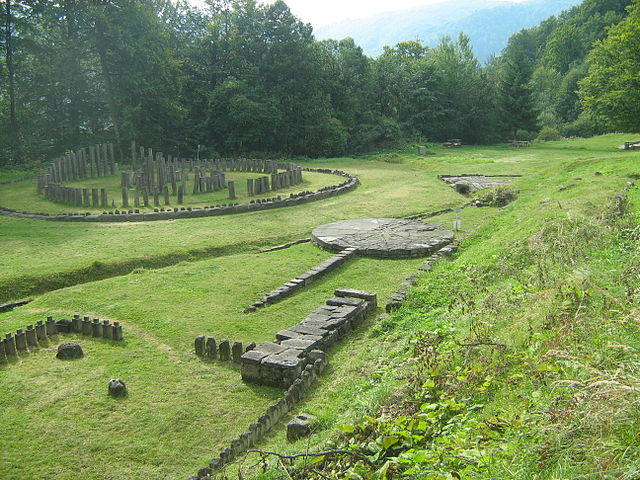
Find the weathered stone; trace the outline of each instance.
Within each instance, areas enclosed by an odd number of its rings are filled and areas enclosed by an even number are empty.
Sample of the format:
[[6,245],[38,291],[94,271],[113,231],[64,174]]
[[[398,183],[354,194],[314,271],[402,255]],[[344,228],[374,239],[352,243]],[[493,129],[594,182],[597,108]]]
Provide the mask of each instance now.
[[73,343],[64,343],[59,345],[57,353],[56,358],[64,360],[77,359],[83,357],[83,351],[80,345]]
[[37,348],[39,345],[37,339],[36,331],[32,325],[27,326],[26,335],[27,344],[29,348]]
[[128,390],[126,386],[125,382],[119,379],[111,379],[108,384],[108,394],[113,397],[123,397],[128,394]]
[[16,347],[18,352],[27,352],[28,350],[26,339],[26,336],[25,332],[21,329],[16,330],[15,339]]
[[43,321],[39,320],[41,321],[38,321],[35,328],[36,330],[36,334],[38,342],[41,343],[46,342],[48,339],[46,333],[46,327]]
[[10,333],[6,333],[4,341],[4,349],[7,357],[12,357],[17,355],[17,348],[15,336]]
[[316,422],[316,418],[314,416],[306,414],[300,414],[290,421],[287,426],[287,441],[293,442],[310,435],[313,431],[314,426]]
[[313,242],[325,249],[333,251],[343,251],[348,248],[356,249],[359,254],[370,256],[386,258],[407,258],[428,255],[452,241],[454,233],[441,226],[427,224],[417,220],[385,218],[371,219],[342,221],[333,223],[316,228],[312,233]]
[[234,342],[232,347],[231,349],[233,362],[240,363],[241,359],[242,356],[244,352],[243,350],[243,346],[242,342]]
[[230,361],[231,357],[231,349],[229,340],[222,340],[219,344],[219,352],[220,360],[223,361]]
[[200,356],[204,356],[205,352],[205,337],[203,336],[197,336],[195,340],[195,351],[196,355]]
[[62,318],[56,322],[56,328],[57,332],[62,333],[71,333],[72,331],[72,321],[66,318]]
[[216,342],[215,338],[211,337],[206,338],[205,352],[205,356],[211,359],[216,359],[218,355],[217,343]]

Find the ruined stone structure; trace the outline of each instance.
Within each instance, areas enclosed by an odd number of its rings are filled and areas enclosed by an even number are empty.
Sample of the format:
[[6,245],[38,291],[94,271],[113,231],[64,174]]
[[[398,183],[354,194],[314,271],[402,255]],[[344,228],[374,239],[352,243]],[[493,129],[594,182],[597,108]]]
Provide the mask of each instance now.
[[0,340],[0,363],[4,363],[10,358],[36,349],[45,344],[56,335],[64,333],[75,333],[91,337],[119,341],[123,340],[123,329],[119,322],[112,323],[107,320],[101,320],[97,318],[92,319],[88,316],[81,317],[77,314],[71,319],[61,319],[56,321],[50,315],[45,322],[39,321],[35,325],[28,325],[26,330],[18,329],[15,333],[6,333],[4,338]]
[[438,225],[432,225],[416,220],[388,218],[378,218],[376,219],[350,220],[332,223],[316,228],[312,233],[312,240],[316,245],[331,251],[340,251],[347,248],[353,248],[361,255],[383,258],[409,258],[425,256],[430,254],[451,242],[454,236],[453,232]]

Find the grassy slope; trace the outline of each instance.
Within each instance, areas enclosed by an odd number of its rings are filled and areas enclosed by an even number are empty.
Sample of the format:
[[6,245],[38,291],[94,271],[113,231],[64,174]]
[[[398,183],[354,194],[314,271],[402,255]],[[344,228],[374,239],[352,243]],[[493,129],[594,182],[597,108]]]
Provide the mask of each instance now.
[[[637,408],[640,383],[640,328],[637,321],[640,298],[637,285],[640,278],[640,193],[636,186],[628,191],[632,208],[624,215],[614,217],[614,195],[625,188],[630,174],[639,174],[638,154],[610,155],[601,147],[615,144],[615,137],[546,144],[558,150],[558,156],[535,176],[521,181],[522,196],[465,241],[452,262],[444,262],[423,276],[403,309],[375,326],[369,336],[371,346],[388,344],[387,350],[372,352],[358,397],[377,400],[402,378],[403,386],[374,418],[362,418],[368,407],[352,409],[349,415],[326,421],[332,406],[325,403],[326,398],[338,398],[353,392],[353,385],[334,386],[330,397],[315,396],[299,409],[326,419],[310,448],[325,448],[322,442],[335,436],[335,427],[351,417],[354,430],[337,442],[337,447],[356,448],[376,462],[374,469],[359,463],[338,467],[339,477],[331,472],[331,462],[319,477],[307,470],[298,478],[418,478],[431,479],[462,478],[497,479],[637,478],[640,473],[640,419]],[[308,449],[306,443],[287,444],[282,435],[274,435],[264,449],[295,453]],[[583,146],[589,150],[571,160],[560,161],[566,151],[580,152]],[[277,478],[278,466],[264,478]],[[376,403],[370,400],[368,411],[375,411]],[[393,368],[384,370],[385,358]],[[337,382],[332,376],[322,382]]]
[[[529,173],[518,184],[522,191],[521,199],[498,215],[482,208],[463,211],[466,229],[487,221],[487,225],[468,241],[455,261],[428,273],[408,306],[381,324],[371,321],[331,354],[331,369],[300,409],[320,416],[323,427],[310,444],[313,449],[335,434],[334,426],[360,418],[387,397],[394,387],[406,382],[414,331],[440,329],[461,340],[468,337],[471,326],[514,349],[529,352],[526,361],[515,357],[512,367],[520,383],[507,382],[507,367],[498,364],[480,415],[505,415],[515,426],[515,415],[543,410],[557,391],[538,381],[542,355],[556,328],[545,326],[543,321],[566,300],[547,293],[555,284],[535,285],[539,256],[523,255],[514,243],[537,246],[530,238],[552,219],[591,218],[604,210],[612,195],[624,186],[625,175],[634,172],[638,156],[610,150],[622,137],[608,136],[586,141],[554,142],[520,152],[499,147],[440,152],[438,157],[419,158],[408,154],[388,154],[369,158],[313,162],[319,165],[336,165],[360,175],[365,185],[352,194],[312,205],[314,215],[277,211],[255,215],[138,226],[81,226],[0,219],[2,251],[45,254],[27,265],[12,257],[1,259],[10,267],[1,273],[10,283],[26,273],[44,276],[90,264],[92,254],[105,261],[216,246],[237,245],[239,250],[308,234],[312,227],[324,221],[373,215],[409,214],[461,204],[464,200],[432,177],[437,173]],[[83,361],[51,366],[51,353],[40,352],[0,372],[2,419],[15,438],[0,452],[0,478],[79,478],[128,478],[182,477],[206,463],[220,445],[239,432],[276,393],[270,389],[256,389],[240,384],[235,369],[200,363],[189,352],[193,335],[204,332],[248,341],[269,338],[280,327],[294,322],[323,301],[334,287],[345,286],[377,290],[384,301],[406,275],[414,271],[419,261],[394,262],[357,259],[301,294],[251,316],[240,315],[240,308],[264,292],[325,256],[307,244],[288,251],[262,255],[244,253],[101,281],[46,294],[30,305],[0,316],[0,323],[7,331],[52,313],[88,313],[119,320],[127,326],[127,345],[121,350],[99,342],[82,340],[89,353]],[[510,456],[497,457],[494,469],[481,478],[534,478],[536,436],[521,445],[510,439]],[[578,256],[606,249],[600,236],[586,246],[571,246],[583,240],[585,230],[572,229],[557,241],[556,248]],[[590,268],[600,285],[614,278],[629,255],[624,252],[614,259],[602,258]],[[105,401],[103,387],[112,375],[131,380],[132,396],[124,402]],[[590,333],[580,331],[581,350],[605,352],[609,337],[595,336],[600,318]],[[308,445],[287,445],[281,427],[261,446],[280,451],[300,452]],[[447,441],[472,457],[471,445],[482,431],[478,427]],[[426,401],[424,393],[412,391],[402,397],[410,406]],[[57,441],[68,447],[63,456],[41,445]],[[614,321],[605,331],[618,342],[622,331]],[[454,371],[461,365],[455,354],[441,364]],[[15,462],[23,451],[40,453],[34,460]],[[46,233],[57,240],[33,245],[33,238]],[[470,399],[482,395],[470,380]],[[492,367],[493,358],[480,356],[480,365]],[[485,306],[489,289],[499,301]],[[526,428],[544,432],[544,425],[526,423]],[[465,302],[476,300],[478,312],[474,314]],[[136,252],[120,248],[125,237]],[[570,265],[574,276],[578,263],[592,261],[587,257]],[[443,386],[437,394],[443,398],[452,393]],[[76,435],[87,439],[85,452]],[[35,429],[42,442],[27,434]],[[566,260],[551,257],[550,266]],[[109,228],[109,236],[93,237]],[[514,458],[519,468],[508,471]],[[569,478],[550,474],[538,478]],[[522,406],[523,399],[540,399]],[[447,343],[445,352],[458,350]],[[73,368],[84,363],[93,368]],[[220,235],[221,223],[228,229]],[[79,396],[66,394],[72,388]]]
[[[251,315],[241,314],[243,306],[253,302],[260,294],[327,258],[328,254],[304,244],[291,250],[259,255],[238,255],[183,264],[156,271],[141,271],[125,276],[73,287],[46,294],[28,306],[0,316],[3,331],[10,331],[51,315],[58,317],[75,312],[121,321],[125,327],[126,343],[119,345],[77,337],[87,354],[81,361],[61,362],[53,360],[56,345],[20,359],[19,363],[0,370],[0,422],[3,426],[3,447],[0,456],[0,478],[14,480],[47,478],[73,479],[79,470],[82,478],[101,479],[148,479],[183,478],[186,472],[194,472],[256,419],[281,391],[241,383],[238,367],[200,361],[192,352],[193,338],[202,333],[247,342],[272,340],[276,331],[294,324],[332,295],[333,289],[346,286],[377,291],[387,299],[397,284],[417,267],[419,260],[391,261],[355,259],[314,286],[289,299]],[[132,392],[127,400],[115,401],[106,398],[105,387],[110,378],[124,378]],[[34,461],[24,461],[25,451],[34,454]]]
[[566,144],[543,144],[529,150],[516,150],[503,147],[467,147],[458,150],[434,149],[439,155],[432,157],[421,157],[405,152],[351,159],[337,159],[305,163],[313,167],[342,168],[359,176],[364,184],[354,192],[310,205],[232,216],[138,224],[65,224],[0,217],[0,262],[4,267],[0,272],[0,301],[20,297],[76,283],[78,277],[85,281],[126,273],[140,266],[163,266],[194,257],[207,257],[233,252],[252,251],[262,246],[272,245],[307,236],[316,225],[335,220],[379,216],[403,216],[462,205],[465,200],[435,177],[439,174],[466,173],[533,173],[558,160],[570,158],[588,158],[595,154],[611,158],[621,155],[609,146],[625,137],[619,136],[590,142],[576,141]]

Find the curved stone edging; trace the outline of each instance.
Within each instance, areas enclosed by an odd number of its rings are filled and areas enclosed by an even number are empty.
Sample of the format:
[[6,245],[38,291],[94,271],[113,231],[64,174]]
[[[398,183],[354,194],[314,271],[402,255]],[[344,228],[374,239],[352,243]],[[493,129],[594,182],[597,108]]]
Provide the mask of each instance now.
[[303,171],[336,175],[348,179],[341,184],[322,188],[316,191],[293,194],[287,198],[262,199],[248,204],[240,204],[222,205],[211,207],[186,207],[170,209],[156,209],[152,212],[142,212],[134,213],[131,209],[126,213],[107,212],[100,214],[84,214],[78,213],[54,214],[23,212],[0,206],[0,215],[22,218],[41,220],[75,222],[140,222],[192,218],[198,218],[242,213],[294,206],[325,199],[347,193],[358,187],[360,183],[358,177],[339,170],[303,168]]

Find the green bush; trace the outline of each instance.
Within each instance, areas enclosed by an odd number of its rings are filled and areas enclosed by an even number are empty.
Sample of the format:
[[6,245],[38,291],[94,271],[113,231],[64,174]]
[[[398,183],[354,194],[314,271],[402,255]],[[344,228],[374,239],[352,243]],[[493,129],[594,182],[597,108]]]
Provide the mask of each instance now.
[[546,126],[542,128],[537,137],[537,140],[546,141],[554,141],[563,139],[560,132],[552,127]]
[[535,136],[535,134],[529,131],[521,129],[518,129],[516,133],[516,139],[514,140],[521,141],[530,141],[534,140]]

